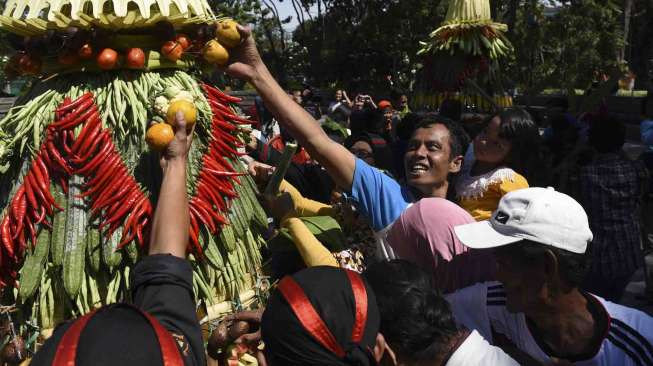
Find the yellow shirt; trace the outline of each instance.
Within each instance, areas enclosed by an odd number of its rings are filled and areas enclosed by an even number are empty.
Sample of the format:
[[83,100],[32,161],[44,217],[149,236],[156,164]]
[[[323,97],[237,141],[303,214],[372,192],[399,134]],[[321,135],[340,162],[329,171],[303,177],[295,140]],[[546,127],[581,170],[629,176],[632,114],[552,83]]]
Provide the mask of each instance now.
[[470,176],[468,172],[463,172],[456,185],[456,190],[460,206],[467,211],[477,221],[488,220],[491,216],[492,212],[496,209],[501,198],[508,192],[529,187],[527,180],[522,176],[509,168],[502,167],[478,176]]

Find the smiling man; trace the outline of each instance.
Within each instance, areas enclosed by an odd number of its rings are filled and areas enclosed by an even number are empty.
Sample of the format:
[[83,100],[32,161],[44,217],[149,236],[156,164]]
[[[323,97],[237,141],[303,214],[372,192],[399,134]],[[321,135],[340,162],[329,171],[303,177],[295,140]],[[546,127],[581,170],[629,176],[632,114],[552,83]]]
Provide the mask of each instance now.
[[[417,199],[424,197],[446,197],[449,185],[448,176],[460,172],[465,148],[468,144],[468,138],[461,126],[445,118],[433,115],[425,116],[417,127],[410,140],[408,150],[404,157],[408,187],[403,187],[395,180],[357,158],[344,147],[329,138],[312,116],[291,99],[278,84],[261,59],[253,39],[248,29],[240,28],[244,42],[230,53],[231,64],[226,68],[226,72],[235,77],[245,80],[254,86],[272,114],[309,154],[325,168],[337,185],[349,192],[361,211],[369,220],[380,239],[384,238],[386,229],[397,219],[406,207]],[[395,258],[388,245],[381,244],[379,248],[379,256],[387,258]]]

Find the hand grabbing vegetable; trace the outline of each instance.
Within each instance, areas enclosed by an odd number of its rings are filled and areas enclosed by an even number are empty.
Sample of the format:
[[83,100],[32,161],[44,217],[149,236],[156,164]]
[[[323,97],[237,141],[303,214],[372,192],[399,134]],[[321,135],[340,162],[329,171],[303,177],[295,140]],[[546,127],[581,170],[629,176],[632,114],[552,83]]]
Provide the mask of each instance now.
[[274,167],[257,161],[253,161],[248,164],[248,172],[259,186],[265,186],[273,173],[275,169]]
[[269,212],[279,224],[288,218],[297,216],[293,199],[290,193],[285,192],[279,194],[276,198],[267,200],[267,207],[269,208]]

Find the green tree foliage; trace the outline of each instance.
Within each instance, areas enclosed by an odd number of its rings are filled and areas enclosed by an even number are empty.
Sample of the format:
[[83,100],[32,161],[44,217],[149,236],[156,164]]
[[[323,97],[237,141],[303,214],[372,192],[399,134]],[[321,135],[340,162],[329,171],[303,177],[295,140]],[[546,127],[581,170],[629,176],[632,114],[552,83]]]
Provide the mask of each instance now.
[[519,7],[513,28],[509,34],[516,50],[515,54],[506,74],[511,75],[513,84],[524,89],[536,92],[546,87],[552,87],[566,89],[587,89],[601,74],[605,74],[618,65],[619,55],[624,45],[622,27],[623,21],[620,5],[614,0],[585,0],[581,2],[566,3],[554,10],[550,8],[545,14],[544,4],[530,1]]

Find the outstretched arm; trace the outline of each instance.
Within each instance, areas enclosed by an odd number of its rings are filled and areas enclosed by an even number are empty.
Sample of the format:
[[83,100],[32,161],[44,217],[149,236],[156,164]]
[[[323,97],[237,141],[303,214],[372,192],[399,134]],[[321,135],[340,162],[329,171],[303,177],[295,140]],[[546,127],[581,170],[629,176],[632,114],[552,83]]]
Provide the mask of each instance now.
[[327,170],[338,186],[348,189],[351,189],[356,164],[354,156],[345,148],[329,138],[312,116],[290,98],[273,77],[261,59],[249,29],[238,27],[244,40],[241,45],[234,49],[230,56],[230,64],[225,71],[233,76],[247,81],[254,86],[270,111],[280,123],[308,151],[312,158],[316,160]]
[[177,130],[174,140],[169,144],[165,153],[161,159],[161,165],[163,172],[163,178],[158,201],[153,220],[149,251],[149,255],[160,254],[171,254],[185,259],[188,242],[190,221],[186,185],[186,167],[188,155],[192,140],[192,130],[187,133],[185,120],[181,111],[177,113]]

